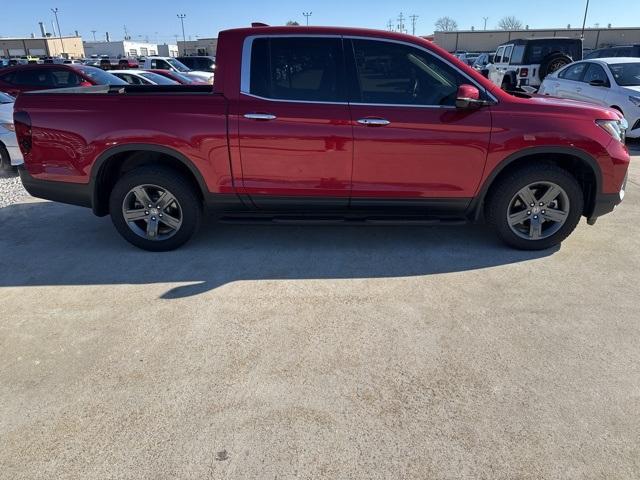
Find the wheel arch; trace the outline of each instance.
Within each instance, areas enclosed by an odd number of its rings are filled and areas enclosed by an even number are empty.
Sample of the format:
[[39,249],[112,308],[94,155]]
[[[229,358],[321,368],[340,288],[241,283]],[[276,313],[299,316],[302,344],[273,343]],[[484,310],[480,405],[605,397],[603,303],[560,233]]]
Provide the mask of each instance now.
[[167,166],[179,171],[193,184],[200,199],[204,198],[207,188],[204,178],[190,159],[175,149],[159,145],[136,143],[115,146],[101,153],[92,166],[90,182],[92,186],[92,205],[94,213],[99,216],[104,216],[108,214],[109,195],[118,178],[123,174],[139,166],[151,164],[159,164]]
[[476,221],[482,217],[486,200],[492,189],[503,176],[522,166],[540,163],[554,164],[566,170],[576,178],[580,184],[584,195],[584,208],[583,215],[589,216],[594,209],[596,197],[602,187],[602,172],[596,160],[590,155],[582,150],[566,147],[533,147],[513,154],[503,160],[492,172],[483,183],[474,199],[471,203],[467,213],[469,217]]

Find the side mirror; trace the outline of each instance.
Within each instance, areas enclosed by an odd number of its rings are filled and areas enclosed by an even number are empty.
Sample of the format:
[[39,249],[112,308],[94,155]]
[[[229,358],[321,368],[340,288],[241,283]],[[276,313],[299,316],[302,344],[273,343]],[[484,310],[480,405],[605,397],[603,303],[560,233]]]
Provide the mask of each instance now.
[[458,87],[456,99],[456,107],[462,109],[470,108],[470,106],[485,103],[480,100],[480,92],[477,87],[467,84],[463,84]]
[[609,86],[606,81],[605,81],[597,79],[589,82],[589,85],[596,87],[607,87]]

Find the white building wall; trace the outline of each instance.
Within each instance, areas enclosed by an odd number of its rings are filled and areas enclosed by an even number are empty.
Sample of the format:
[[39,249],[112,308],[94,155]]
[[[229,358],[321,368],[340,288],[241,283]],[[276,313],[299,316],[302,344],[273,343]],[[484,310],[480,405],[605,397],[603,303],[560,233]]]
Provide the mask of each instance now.
[[85,55],[89,57],[92,55],[107,55],[112,58],[125,57],[133,57],[154,55],[158,54],[158,45],[153,43],[130,41],[126,41],[98,42],[84,42]]

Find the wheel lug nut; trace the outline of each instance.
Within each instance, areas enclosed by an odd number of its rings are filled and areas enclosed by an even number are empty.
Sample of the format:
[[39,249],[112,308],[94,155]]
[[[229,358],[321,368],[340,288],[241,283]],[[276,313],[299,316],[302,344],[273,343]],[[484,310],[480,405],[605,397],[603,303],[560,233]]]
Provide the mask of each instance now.
[[545,203],[541,202],[540,201],[539,206],[543,206],[544,204]]
[[531,211],[527,211],[527,215],[531,215]]
[[145,213],[144,211],[145,215],[149,215],[149,211],[145,211]]
[[538,218],[537,214],[536,216],[535,214],[533,218],[537,220]]
[[533,203],[531,203],[530,206],[533,207],[536,205]]
[[163,214],[159,214],[159,217],[162,218],[163,216]]
[[152,208],[152,204],[150,204],[149,203],[148,208]]
[[543,210],[540,212],[544,215],[546,213],[545,210]]
[[156,220],[156,217],[153,217],[151,218],[153,222],[154,221]]

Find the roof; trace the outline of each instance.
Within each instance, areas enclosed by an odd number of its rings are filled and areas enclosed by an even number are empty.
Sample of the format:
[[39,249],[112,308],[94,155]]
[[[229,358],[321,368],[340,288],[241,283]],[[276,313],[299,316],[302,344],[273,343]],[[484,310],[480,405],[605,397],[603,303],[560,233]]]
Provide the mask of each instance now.
[[615,64],[636,63],[640,63],[640,57],[606,57],[602,58],[584,59],[579,62],[599,62],[609,64]]
[[575,42],[582,42],[582,39],[578,38],[566,37],[531,37],[527,38],[519,38],[510,40],[499,45],[501,46],[504,45],[514,44],[518,45],[530,43],[534,43],[548,41],[555,41],[559,40]]

